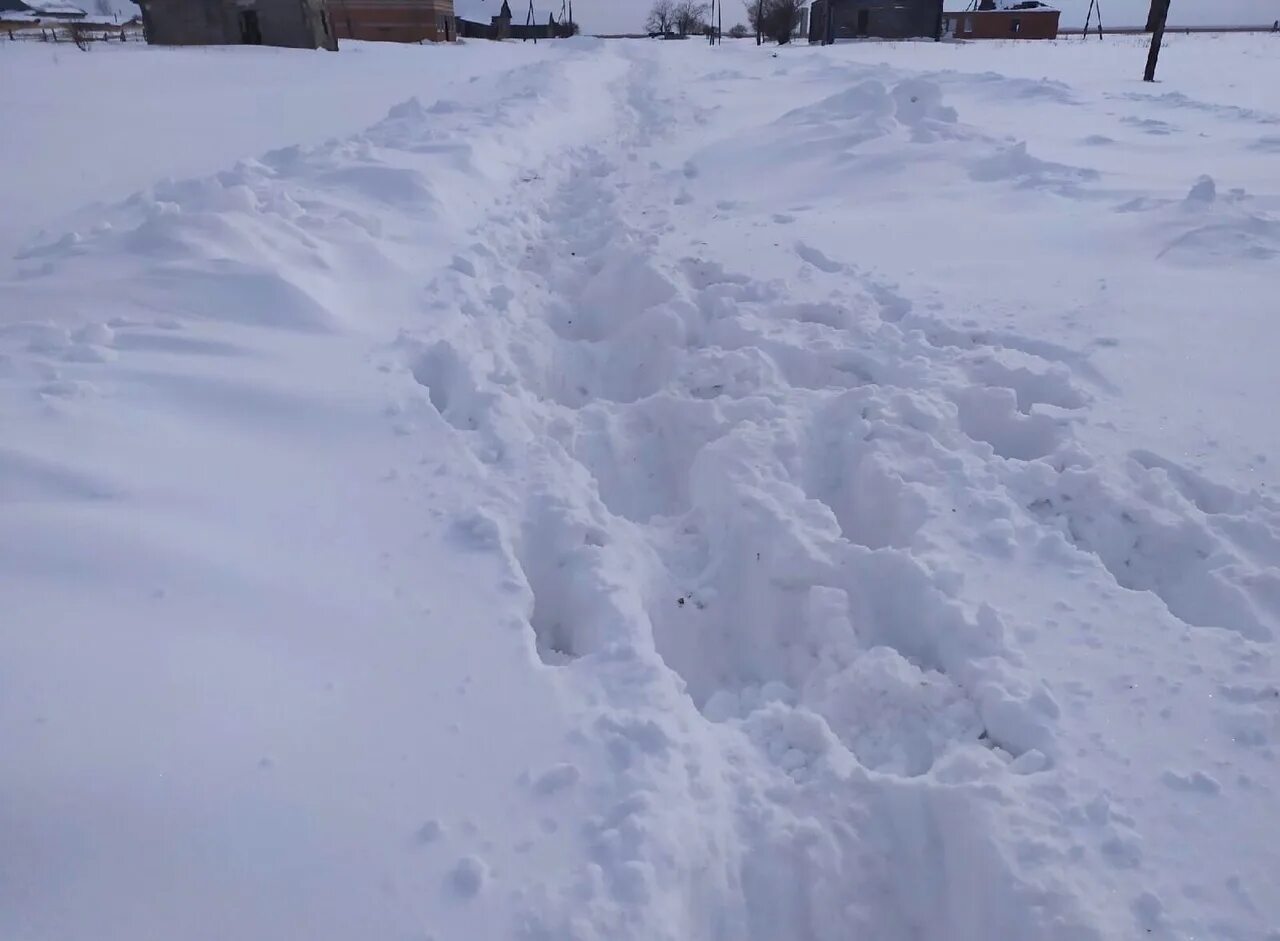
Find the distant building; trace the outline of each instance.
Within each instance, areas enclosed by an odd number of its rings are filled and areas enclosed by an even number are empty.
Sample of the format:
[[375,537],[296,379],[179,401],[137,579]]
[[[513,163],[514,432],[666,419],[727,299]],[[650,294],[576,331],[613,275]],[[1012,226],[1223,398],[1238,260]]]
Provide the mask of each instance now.
[[937,39],[940,35],[943,15],[943,0],[814,0],[810,8],[808,36],[810,43],[830,44],[834,42],[867,38],[894,39],[925,38]]
[[1060,11],[1039,0],[981,0],[977,9],[944,14],[944,37],[960,39],[1056,39],[1059,31]]
[[21,19],[28,20],[53,19],[74,20],[86,18],[86,11],[63,0],[0,0],[0,20],[17,13]]
[[553,13],[548,14],[546,23],[513,22],[512,12],[508,0],[502,0],[497,13],[489,16],[488,23],[484,21],[486,13],[494,8],[483,0],[459,0],[460,11],[457,17],[457,36],[465,38],[479,38],[495,40],[510,39],[530,40],[564,38],[574,35],[576,28],[571,22],[557,23]]
[[480,0],[464,0],[465,5],[459,12],[457,19],[457,35],[466,38],[479,38],[497,40],[509,38],[511,34],[512,11],[507,0],[501,0],[499,12],[487,15],[488,22],[485,21],[486,15],[493,7]]
[[424,42],[450,42],[458,37],[453,0],[328,0],[329,17],[339,38],[348,39],[417,43]]
[[223,45],[238,44],[337,49],[337,39],[328,20],[322,0],[140,0],[144,33],[149,43],[160,45]]

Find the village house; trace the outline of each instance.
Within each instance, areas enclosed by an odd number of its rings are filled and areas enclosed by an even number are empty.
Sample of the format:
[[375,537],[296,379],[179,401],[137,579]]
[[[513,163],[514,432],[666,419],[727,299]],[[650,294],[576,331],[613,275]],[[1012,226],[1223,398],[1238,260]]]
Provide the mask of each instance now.
[[1061,11],[1040,0],[980,0],[975,9],[945,13],[943,23],[943,34],[945,38],[966,39],[1057,39]]
[[62,0],[0,0],[0,20],[10,19],[17,20],[80,20],[86,17],[86,10]]
[[927,38],[937,39],[941,33],[943,14],[943,0],[814,0],[810,7],[809,28],[809,43],[829,44],[834,42],[867,38],[892,39]]
[[144,30],[148,43],[160,45],[220,45],[237,44],[337,49],[337,38],[332,29],[322,0],[140,0]]
[[453,0],[329,0],[328,7],[330,17],[339,38],[365,40],[415,43],[426,42],[450,42],[458,37]]

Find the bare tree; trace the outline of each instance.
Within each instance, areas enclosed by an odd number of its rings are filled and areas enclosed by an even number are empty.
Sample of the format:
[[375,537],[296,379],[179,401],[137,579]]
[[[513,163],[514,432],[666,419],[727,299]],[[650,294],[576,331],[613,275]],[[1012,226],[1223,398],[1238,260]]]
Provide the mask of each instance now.
[[71,39],[78,48],[83,51],[90,51],[90,43],[93,39],[90,26],[87,24],[77,22],[68,23],[68,33]]
[[681,37],[702,32],[706,26],[705,18],[706,6],[696,0],[675,0],[674,13],[674,26]]
[[672,32],[675,23],[676,5],[675,0],[655,0],[646,21],[646,28],[650,34],[660,34],[665,35]]
[[804,0],[750,0],[745,4],[752,29],[759,35],[781,44],[788,43],[799,24]]
[[732,38],[739,39],[747,37],[750,34],[748,28],[744,25],[740,23],[735,25],[726,33]]

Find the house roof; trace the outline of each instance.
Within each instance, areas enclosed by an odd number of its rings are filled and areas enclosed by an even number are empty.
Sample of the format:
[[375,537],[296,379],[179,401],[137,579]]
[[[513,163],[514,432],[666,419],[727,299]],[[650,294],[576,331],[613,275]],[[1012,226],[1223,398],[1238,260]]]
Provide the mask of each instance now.
[[65,0],[21,0],[22,4],[31,11],[37,14],[52,16],[75,16],[82,17],[86,15],[86,11]]

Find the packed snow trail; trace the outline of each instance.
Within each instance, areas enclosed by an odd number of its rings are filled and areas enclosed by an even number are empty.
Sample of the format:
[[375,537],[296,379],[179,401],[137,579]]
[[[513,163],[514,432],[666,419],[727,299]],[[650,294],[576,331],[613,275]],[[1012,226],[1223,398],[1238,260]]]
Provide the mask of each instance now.
[[[25,430],[2,455],[15,526],[2,573],[27,629],[4,634],[18,763],[5,771],[3,928],[16,937],[213,937],[625,939],[959,939],[1264,938],[1280,916],[1272,896],[1276,674],[1269,652],[1280,618],[1280,504],[1263,493],[1231,489],[1152,451],[1094,455],[1079,430],[1109,383],[1091,353],[1020,332],[959,326],[929,283],[895,286],[854,263],[869,232],[828,228],[849,203],[806,204],[796,191],[832,170],[892,190],[904,166],[1036,206],[1141,199],[1106,191],[1098,170],[1052,161],[964,122],[939,79],[824,57],[772,62],[744,48],[713,60],[662,45],[575,42],[554,59],[466,85],[430,105],[409,100],[363,136],[271,155],[212,179],[164,187],[119,208],[97,231],[33,250],[4,299],[45,315],[6,329],[6,423]],[[1186,210],[1235,224],[1198,186]],[[721,93],[771,77],[748,109]]]

